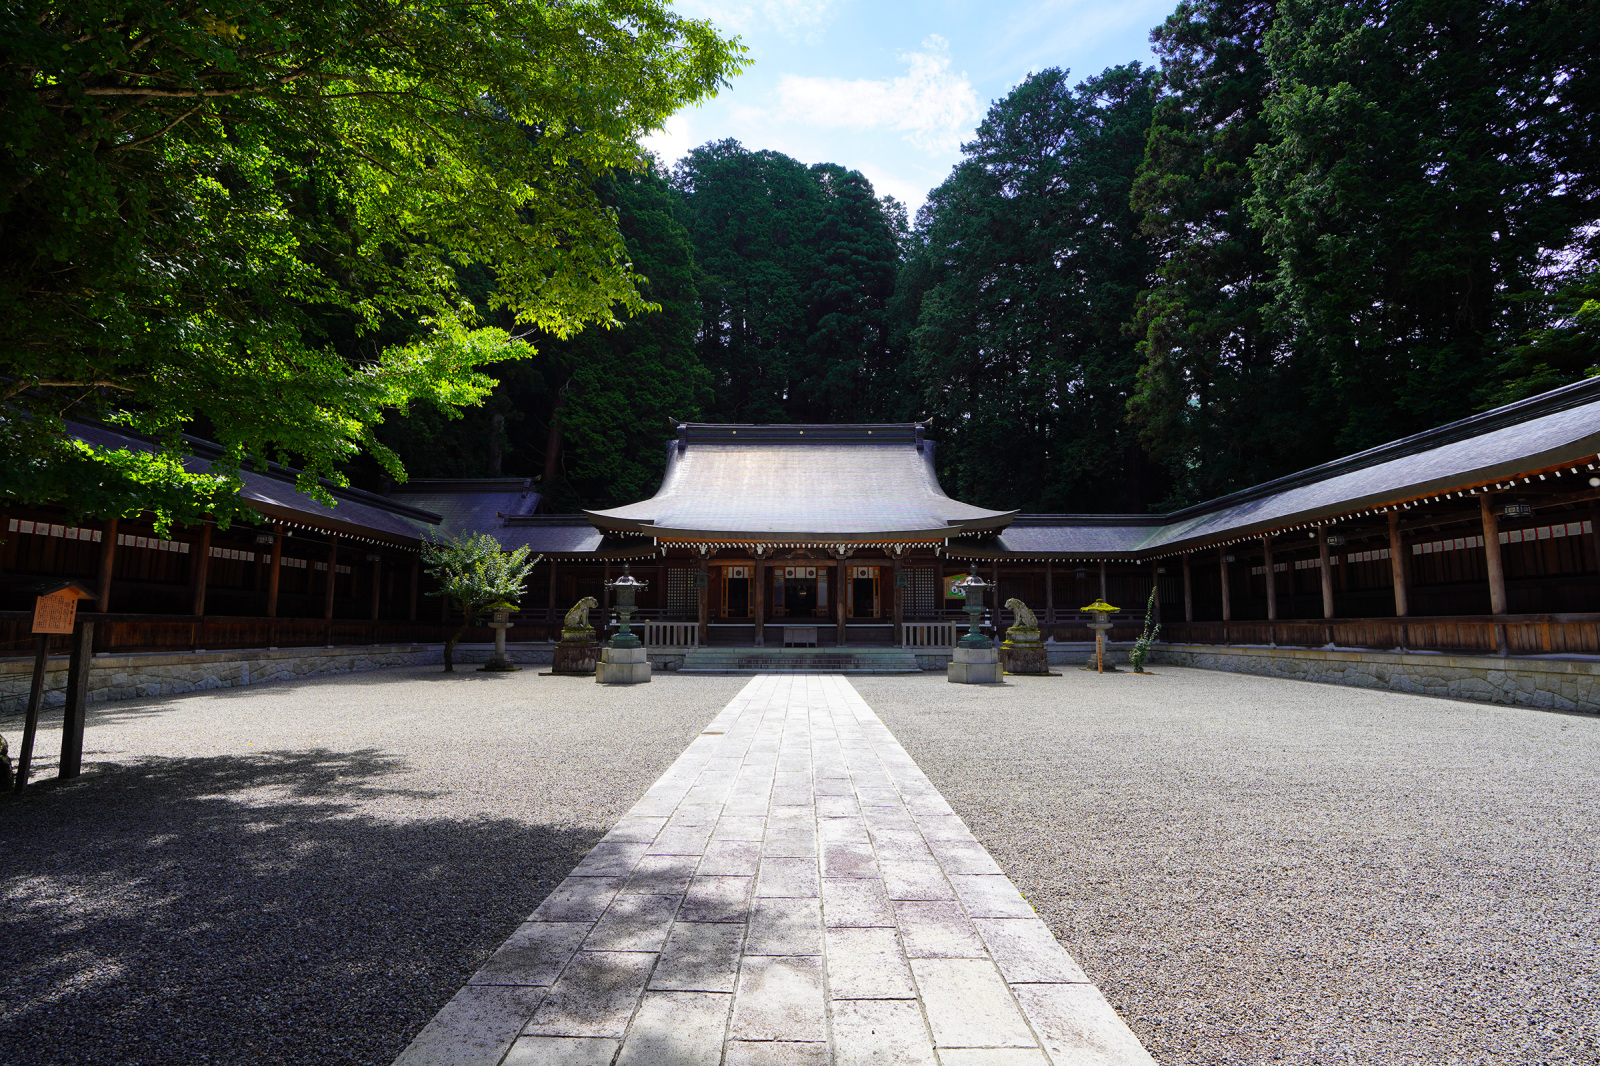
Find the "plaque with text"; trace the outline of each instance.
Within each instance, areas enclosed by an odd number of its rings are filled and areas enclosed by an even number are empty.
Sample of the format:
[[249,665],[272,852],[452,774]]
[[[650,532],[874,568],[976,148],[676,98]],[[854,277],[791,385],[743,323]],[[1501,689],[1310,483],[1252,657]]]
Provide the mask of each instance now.
[[79,596],[73,588],[66,588],[36,598],[31,630],[32,634],[69,634],[73,632]]

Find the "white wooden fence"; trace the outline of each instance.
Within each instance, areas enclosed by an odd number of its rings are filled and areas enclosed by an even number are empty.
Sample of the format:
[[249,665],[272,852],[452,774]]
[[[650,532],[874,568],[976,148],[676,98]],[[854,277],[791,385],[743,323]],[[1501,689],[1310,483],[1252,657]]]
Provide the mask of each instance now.
[[698,622],[648,621],[644,625],[645,632],[644,642],[647,647],[688,648],[698,646]]
[[959,623],[953,622],[903,622],[903,647],[952,647],[956,642]]

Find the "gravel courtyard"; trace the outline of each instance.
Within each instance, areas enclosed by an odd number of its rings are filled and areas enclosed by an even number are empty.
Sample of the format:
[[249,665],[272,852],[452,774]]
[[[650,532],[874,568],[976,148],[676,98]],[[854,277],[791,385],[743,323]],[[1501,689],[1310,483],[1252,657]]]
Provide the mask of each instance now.
[[[940,676],[850,679],[1163,1064],[1330,1063],[1594,1063],[1600,1059],[1599,893],[1600,719],[1175,668],[1153,674],[1016,678],[1003,688],[951,687]],[[572,678],[440,673],[429,667],[104,705],[92,709],[83,779],[0,804],[0,928],[7,966],[0,976],[0,1062],[157,1064],[386,1063],[749,679],[660,675],[648,689],[610,689]],[[47,717],[39,778],[51,777],[59,735]],[[20,723],[0,720],[14,751]]]
[[1012,678],[1005,688],[955,690],[941,679],[862,678],[854,684],[1161,1063],[1167,1066],[1265,1064],[1595,1064],[1600,1053],[1600,719],[1208,671],[1158,667],[1152,676],[1065,671],[1060,678]]

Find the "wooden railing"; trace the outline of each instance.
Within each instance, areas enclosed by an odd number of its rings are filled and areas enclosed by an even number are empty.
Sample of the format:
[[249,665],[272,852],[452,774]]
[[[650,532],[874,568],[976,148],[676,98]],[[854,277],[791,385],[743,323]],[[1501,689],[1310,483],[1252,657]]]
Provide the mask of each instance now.
[[[441,643],[454,633],[459,623],[433,621],[320,619],[82,613],[80,617],[95,621],[94,652],[110,654],[210,650]],[[0,657],[32,655],[37,640],[30,633],[30,612],[0,612]],[[558,640],[560,625],[543,622],[523,624],[521,618],[507,636],[513,642]],[[461,639],[469,643],[492,643],[494,630],[482,625],[468,627]],[[52,638],[51,654],[66,654],[69,637]]]
[[652,648],[690,648],[698,646],[699,627],[697,621],[674,621],[646,620],[643,627],[645,646]]
[[951,647],[956,643],[958,627],[956,622],[904,622],[903,627],[903,647],[933,647],[946,648]]
[[1418,650],[1516,655],[1569,654],[1600,655],[1600,614],[1556,614],[1540,615],[1467,616],[1223,622],[1164,623],[1160,637],[1162,643],[1343,647],[1380,650]]

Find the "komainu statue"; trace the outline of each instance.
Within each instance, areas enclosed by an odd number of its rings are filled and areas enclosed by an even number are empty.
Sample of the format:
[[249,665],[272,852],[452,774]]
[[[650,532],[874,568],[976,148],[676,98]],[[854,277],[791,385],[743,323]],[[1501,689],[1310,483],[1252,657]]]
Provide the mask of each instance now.
[[1038,621],[1034,612],[1026,606],[1024,602],[1014,597],[1007,600],[1005,604],[1006,608],[1012,611],[1015,619],[1014,628],[1032,629],[1037,631]]
[[586,596],[578,601],[565,615],[561,637],[562,641],[578,641],[585,642],[592,641],[594,636],[593,628],[589,621],[589,611],[599,606],[598,602],[593,596]]

